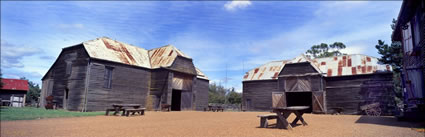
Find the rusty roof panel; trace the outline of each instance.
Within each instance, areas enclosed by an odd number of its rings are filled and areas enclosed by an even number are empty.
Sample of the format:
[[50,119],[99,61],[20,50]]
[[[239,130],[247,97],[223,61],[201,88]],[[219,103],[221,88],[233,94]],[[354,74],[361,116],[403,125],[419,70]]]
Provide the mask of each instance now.
[[186,58],[190,58],[190,57],[186,55],[178,49],[175,47],[171,45],[167,45],[167,46],[162,47],[150,50],[149,49],[149,54],[151,65],[152,68],[167,67],[171,66],[173,62],[177,56],[181,56]]
[[276,73],[279,73],[281,70],[283,65],[288,61],[284,60],[281,60],[283,61],[273,61],[265,64],[246,73],[244,77],[244,80],[255,80],[272,79],[277,79]]
[[[148,50],[138,47],[127,44],[122,42],[116,41],[106,37],[102,37],[94,40],[83,42],[84,47],[88,53],[91,58],[94,58],[111,61],[125,64],[154,69],[162,67],[170,67],[174,61],[177,56],[185,57],[190,59],[190,57],[185,54],[175,47],[171,45],[167,45],[159,48]],[[197,68],[196,69],[198,78],[207,79],[208,81],[208,77]]]
[[138,66],[140,67],[151,68],[150,62],[149,60],[148,51],[142,48],[134,46],[121,42],[117,41],[104,37],[85,42],[83,44],[88,53],[90,57],[95,58],[112,61],[126,64]]
[[[320,73],[327,77],[338,76],[345,76],[363,74],[371,74],[380,71],[391,71],[392,69],[390,65],[386,65],[378,64],[378,60],[377,58],[359,54],[346,55],[333,57],[322,58],[310,59],[306,57],[303,54],[293,59],[285,61],[274,61],[267,63],[263,65],[258,68],[254,68],[245,74],[243,80],[246,81],[253,80],[257,80],[278,79],[275,75],[276,73],[280,73],[285,64],[293,63],[308,62]],[[258,72],[258,70],[265,69],[263,68],[268,68],[263,72]],[[280,69],[273,69],[269,67],[275,67]],[[258,73],[263,73],[260,77]]]

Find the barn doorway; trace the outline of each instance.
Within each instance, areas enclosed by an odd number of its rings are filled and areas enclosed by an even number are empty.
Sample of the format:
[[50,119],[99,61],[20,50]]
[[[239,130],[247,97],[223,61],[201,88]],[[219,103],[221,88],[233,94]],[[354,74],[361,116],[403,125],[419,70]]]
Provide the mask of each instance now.
[[67,88],[66,87],[64,91],[63,104],[63,109],[67,109],[68,101],[69,93],[69,89]]
[[311,113],[312,111],[312,92],[286,92],[287,106],[309,106],[309,109],[304,112],[306,113]]
[[171,110],[174,111],[180,111],[181,109],[181,95],[182,91],[181,90],[177,90],[173,89],[172,92],[171,106]]

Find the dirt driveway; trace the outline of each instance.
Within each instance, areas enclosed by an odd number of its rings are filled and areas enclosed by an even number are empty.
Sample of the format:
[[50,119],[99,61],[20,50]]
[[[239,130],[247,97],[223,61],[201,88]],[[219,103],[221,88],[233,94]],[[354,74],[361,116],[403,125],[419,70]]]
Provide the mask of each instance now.
[[[256,116],[260,114],[267,114],[267,112],[204,112],[185,111],[181,112],[147,112],[145,116],[124,117],[120,116],[101,116],[89,117],[67,118],[57,118],[37,120],[11,121],[1,122],[1,137],[14,136],[44,136],[76,136],[80,137],[87,136],[166,136],[174,137],[181,136],[239,136],[243,137],[252,136],[258,137],[267,136],[322,136],[326,137],[337,136],[359,136],[382,137],[416,137],[424,137],[424,133],[415,131],[410,128],[418,125],[404,122],[399,122],[395,119],[391,117],[370,117],[350,115],[325,115],[305,114],[303,118],[308,122],[309,126],[295,126],[291,132],[284,129],[266,128],[258,128],[259,124],[259,120]],[[268,122],[273,125],[276,120],[272,120]],[[292,114],[289,119],[295,119]]]

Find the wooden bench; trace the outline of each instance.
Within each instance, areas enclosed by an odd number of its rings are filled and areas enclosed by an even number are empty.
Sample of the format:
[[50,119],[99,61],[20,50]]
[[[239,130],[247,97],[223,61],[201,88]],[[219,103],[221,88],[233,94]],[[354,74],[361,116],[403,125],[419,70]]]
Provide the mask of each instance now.
[[161,111],[164,111],[165,110],[169,112],[171,107],[171,105],[167,104],[161,104]]
[[274,119],[276,119],[278,117],[277,114],[266,114],[262,115],[258,115],[257,117],[260,117],[260,127],[262,128],[266,128],[268,127],[268,123],[267,120]]
[[214,109],[218,112],[220,111],[223,112],[224,110],[224,108],[220,106],[218,106]]
[[131,112],[133,116],[136,112],[140,114],[140,115],[144,115],[145,108],[138,108],[136,109],[128,109],[124,110],[126,111],[126,114],[127,118],[130,114]]
[[[113,111],[114,113],[115,109],[116,108],[108,108],[107,110],[106,108],[106,112],[105,115],[108,116],[109,115],[109,111]],[[125,109],[121,108],[123,109],[120,109],[120,111],[123,111],[122,114],[125,114]]]

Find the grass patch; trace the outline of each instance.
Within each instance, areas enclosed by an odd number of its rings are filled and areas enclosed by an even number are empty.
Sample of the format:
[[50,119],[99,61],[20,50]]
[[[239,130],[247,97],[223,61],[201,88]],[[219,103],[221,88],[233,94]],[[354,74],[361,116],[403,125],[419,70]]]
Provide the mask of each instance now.
[[73,117],[92,116],[103,115],[105,112],[100,111],[96,112],[78,112],[62,110],[47,110],[43,108],[25,107],[21,108],[11,107],[1,107],[0,110],[0,120],[2,121],[21,120],[25,120],[42,119],[47,118],[68,117]]

